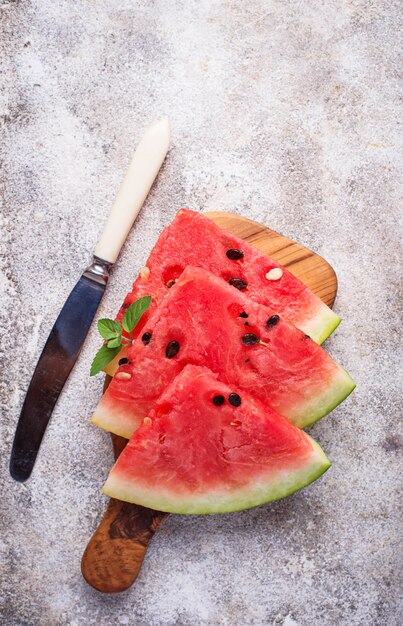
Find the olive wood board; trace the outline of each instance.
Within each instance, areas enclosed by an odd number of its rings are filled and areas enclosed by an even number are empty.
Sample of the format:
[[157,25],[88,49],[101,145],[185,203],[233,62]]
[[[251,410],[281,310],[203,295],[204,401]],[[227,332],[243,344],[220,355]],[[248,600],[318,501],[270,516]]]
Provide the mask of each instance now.
[[[111,498],[103,518],[88,544],[82,558],[81,567],[84,578],[96,590],[106,593],[117,593],[128,589],[136,580],[148,547],[155,532],[168,514]],[[278,261],[302,281],[329,306],[333,305],[337,291],[337,278],[333,269],[321,256],[292,240],[256,222],[234,214],[221,212],[208,212],[204,214],[221,227],[243,239]],[[127,443],[127,439],[111,434],[116,459]],[[110,377],[106,376],[104,390],[108,387]]]

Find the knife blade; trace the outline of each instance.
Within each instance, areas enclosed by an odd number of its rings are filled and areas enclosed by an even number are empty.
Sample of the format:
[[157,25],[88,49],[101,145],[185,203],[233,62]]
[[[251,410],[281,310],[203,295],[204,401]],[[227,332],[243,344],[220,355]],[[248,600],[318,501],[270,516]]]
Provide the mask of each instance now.
[[87,268],[71,292],[57,318],[39,358],[26,395],[16,429],[10,460],[10,474],[16,480],[22,482],[29,478],[35,463],[42,439],[56,403],[67,379],[77,359],[107,285],[110,271],[155,179],[168,151],[170,139],[169,119],[165,117],[150,126],[136,150],[95,251],[92,264]]

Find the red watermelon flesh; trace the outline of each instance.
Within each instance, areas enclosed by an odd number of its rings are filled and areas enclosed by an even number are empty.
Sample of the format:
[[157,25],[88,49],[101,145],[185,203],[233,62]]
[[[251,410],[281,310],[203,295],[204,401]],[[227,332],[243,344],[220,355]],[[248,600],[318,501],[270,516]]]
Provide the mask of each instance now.
[[[143,343],[142,337],[136,338],[128,352],[129,362],[119,368],[97,408],[93,420],[96,424],[115,433],[129,438],[169,383],[177,376],[186,364],[206,366],[219,375],[223,382],[236,385],[287,417],[297,426],[304,427],[324,416],[344,399],[355,386],[348,374],[317,344],[301,331],[266,307],[251,300],[244,294],[210,273],[198,268],[188,267],[144,326],[145,333],[151,333],[151,341]],[[259,337],[261,343],[246,345],[254,340]],[[174,354],[177,345],[180,349]]]
[[[162,511],[187,514],[222,513],[249,508],[284,497],[304,487],[319,477],[330,467],[330,463],[318,444],[305,433],[294,426],[286,419],[245,392],[221,382],[208,368],[187,365],[162,394],[123,451],[109,475],[103,491],[110,496]],[[230,404],[229,399],[235,394],[242,401],[237,407]]]
[[[241,239],[221,229],[211,220],[199,213],[186,209],[181,209],[173,221],[162,233],[152,251],[144,268],[134,283],[131,291],[127,296],[117,318],[121,320],[127,307],[141,296],[148,295],[153,296],[153,308],[160,303],[172,284],[188,265],[204,268],[227,281],[233,278],[242,279],[247,285],[244,292],[253,300],[267,306],[308,334],[319,343],[323,342],[339,324],[340,318],[295,276],[276,261]],[[280,279],[270,280],[265,277],[273,268],[281,268],[283,273]],[[227,253],[231,250],[240,251],[243,255],[239,260],[228,258]],[[147,316],[141,321],[144,327]],[[232,256],[240,256],[236,252],[232,252]]]

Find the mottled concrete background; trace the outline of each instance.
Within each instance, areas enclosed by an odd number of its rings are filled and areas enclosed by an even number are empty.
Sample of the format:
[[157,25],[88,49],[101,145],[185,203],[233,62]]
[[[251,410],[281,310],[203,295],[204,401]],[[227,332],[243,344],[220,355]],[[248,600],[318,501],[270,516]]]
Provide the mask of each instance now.
[[[398,465],[403,438],[399,437],[399,312],[398,308],[399,216],[398,76],[399,0],[365,0],[159,0],[1,0],[2,46],[1,102],[4,204],[0,242],[3,268],[1,287],[2,344],[1,423],[2,521],[0,527],[3,614],[0,623],[8,626],[171,625],[397,626],[399,566]],[[87,421],[101,393],[102,377],[88,378],[89,365],[99,341],[93,328],[54,414],[31,480],[19,485],[8,477],[8,457],[19,410],[38,355],[60,307],[89,258],[131,154],[146,125],[161,114],[169,114],[173,129],[172,148],[161,174],[123,250],[99,314],[112,316],[159,233],[182,204],[234,212],[252,217],[315,249],[333,264],[340,279],[336,310],[345,320],[325,346],[356,378],[358,389],[348,401],[311,430],[333,460],[333,468],[317,484],[281,502],[238,514],[210,517],[170,517],[155,538],[135,587],[120,596],[106,597],[90,589],[80,575],[80,557],[102,514],[107,500],[99,492],[112,460],[110,438]]]

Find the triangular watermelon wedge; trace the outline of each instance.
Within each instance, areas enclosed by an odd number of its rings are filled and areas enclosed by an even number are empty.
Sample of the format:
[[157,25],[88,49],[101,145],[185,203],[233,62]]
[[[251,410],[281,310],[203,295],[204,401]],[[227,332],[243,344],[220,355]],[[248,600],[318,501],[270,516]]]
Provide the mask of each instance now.
[[[330,463],[319,445],[305,433],[294,426],[287,420],[246,393],[220,382],[217,376],[206,368],[188,365],[166,389],[119,457],[108,478],[103,491],[110,496],[162,511],[184,514],[224,513],[249,508],[284,497],[304,487],[319,477],[330,467]],[[229,402],[235,397],[240,406],[234,406]]]
[[120,367],[99,404],[93,418],[94,423],[115,433],[129,438],[169,383],[177,376],[186,364],[206,366],[219,375],[223,382],[236,385],[285,416],[297,426],[303,428],[327,414],[351,392],[355,385],[349,376],[322,348],[294,326],[281,318],[276,312],[251,300],[243,293],[214,275],[199,268],[188,267],[147,322],[143,335],[135,340],[128,352],[128,362]]
[[[234,278],[244,281],[246,294],[255,301],[265,305],[296,325],[318,343],[322,343],[333,331],[342,320],[296,277],[276,261],[248,243],[222,229],[211,220],[200,213],[182,208],[169,226],[164,229],[153,249],[144,267],[126,298],[116,318],[120,322],[128,306],[140,297],[147,295],[153,296],[150,310],[143,317],[135,332],[139,333],[153,310],[157,307],[187,265],[202,268],[228,281]],[[281,278],[271,280],[266,277],[275,267],[282,270]],[[116,370],[117,359],[104,370],[112,376]]]

